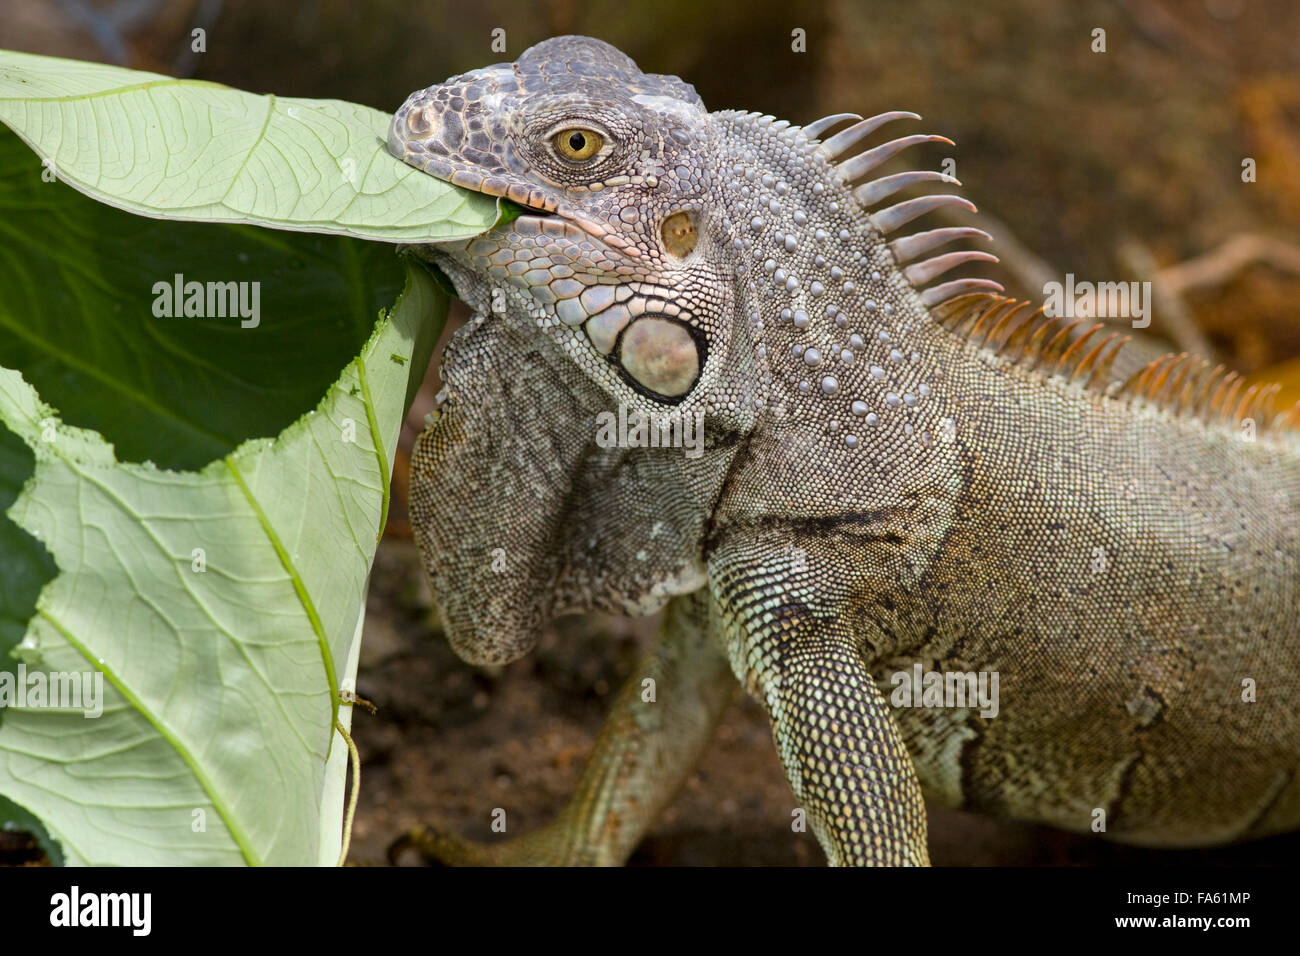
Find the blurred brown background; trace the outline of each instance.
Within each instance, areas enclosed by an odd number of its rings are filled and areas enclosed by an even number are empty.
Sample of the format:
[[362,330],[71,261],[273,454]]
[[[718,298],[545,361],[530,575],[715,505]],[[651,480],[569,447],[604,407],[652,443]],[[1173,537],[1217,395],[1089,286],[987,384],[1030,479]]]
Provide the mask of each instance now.
[[[1073,271],[1082,280],[1153,280],[1157,299],[1149,349],[1195,349],[1246,373],[1284,380],[1287,403],[1300,399],[1300,5],[1292,0],[1003,0],[975,5],[959,0],[797,3],[763,0],[624,2],[416,2],[393,0],[0,0],[0,46],[214,80],[258,92],[347,99],[390,111],[412,91],[463,71],[514,57],[533,42],[562,33],[590,34],[618,45],[648,71],[678,74],[694,84],[710,108],[751,108],[803,123],[830,112],[912,109],[959,147],[909,159],[917,167],[949,156],[1004,261],[993,273],[1016,295],[1039,298],[1042,283]],[[440,639],[400,505],[405,496],[400,458],[393,520],[375,566],[358,691],[379,705],[378,715],[356,714],[354,725],[364,764],[352,859],[376,863],[402,829],[426,819],[486,838],[491,808],[506,807],[514,833],[546,822],[568,794],[611,695],[627,675],[654,622],[585,618],[560,620],[536,655],[489,672],[459,663]],[[642,863],[818,863],[822,855],[810,835],[790,833],[791,799],[758,707],[748,703],[733,708],[704,764],[633,860]],[[931,816],[933,858],[940,864],[1167,863],[1281,862],[1300,845],[1291,837],[1214,851],[1146,852],[1036,827],[938,811]],[[404,435],[407,449],[429,404],[436,376],[431,374]],[[196,25],[206,30],[206,52],[192,52],[189,33]],[[506,30],[506,53],[491,52],[492,30]],[[794,28],[806,30],[806,53],[790,49]],[[1255,160],[1256,182],[1242,182],[1242,161]],[[1093,51],[1097,29],[1105,30],[1105,53]]]

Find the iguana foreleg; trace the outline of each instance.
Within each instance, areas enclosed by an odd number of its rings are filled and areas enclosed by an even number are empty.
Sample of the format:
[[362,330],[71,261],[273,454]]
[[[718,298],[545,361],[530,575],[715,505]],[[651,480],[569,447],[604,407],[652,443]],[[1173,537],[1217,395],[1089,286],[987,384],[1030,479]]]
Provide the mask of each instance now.
[[806,567],[807,553],[797,548],[755,550],[725,547],[712,561],[716,609],[737,675],[768,710],[774,736],[790,785],[831,865],[928,865],[926,816],[917,775],[893,717],[869,670],[868,650],[883,645],[862,632],[869,616],[857,614],[851,629],[842,610],[821,608],[812,582],[833,578]]
[[718,721],[738,688],[719,643],[707,634],[707,603],[702,591],[694,595],[674,598],[665,609],[658,640],[642,658],[617,697],[579,780],[577,791],[555,820],[540,829],[497,844],[475,843],[427,826],[413,831],[393,849],[412,846],[428,859],[451,865],[622,865],[693,769],[711,739]]

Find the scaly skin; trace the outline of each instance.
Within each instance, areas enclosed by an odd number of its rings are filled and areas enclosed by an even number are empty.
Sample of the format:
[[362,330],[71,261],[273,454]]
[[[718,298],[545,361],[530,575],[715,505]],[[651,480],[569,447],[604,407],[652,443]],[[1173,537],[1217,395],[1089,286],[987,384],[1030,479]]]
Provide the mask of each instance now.
[[[680,79],[647,75],[606,43],[569,36],[413,95],[394,118],[389,149],[432,175],[527,205],[527,214],[474,240],[428,248],[476,315],[443,356],[444,398],[412,461],[412,519],[450,641],[466,661],[503,663],[529,651],[548,615],[589,608],[650,614],[675,595],[697,595],[668,618],[662,654],[623,692],[571,805],[554,828],[481,851],[449,838],[423,839],[423,849],[454,862],[617,862],[625,858],[700,753],[726,696],[704,650],[682,653],[683,635],[705,629],[743,686],[766,706],[791,786],[832,864],[926,864],[925,800],[1016,817],[1148,845],[1210,845],[1300,825],[1300,624],[1300,443],[1261,399],[1185,363],[1154,368],[1125,386],[1108,378],[1113,351],[1038,320],[1015,331],[1000,301],[969,295],[994,284],[972,279],[923,289],[956,258],[904,265],[927,247],[974,230],[886,242],[924,203],[872,210],[895,186],[942,178],[929,172],[852,187],[898,147],[840,158],[890,115],[820,141],[832,119],[800,130],[750,113],[710,112]],[[891,705],[892,675],[920,663],[925,671],[996,672],[1001,685],[997,717],[966,707],[909,708]],[[597,415],[619,408],[704,416],[705,449],[603,447]],[[655,754],[670,773],[628,772],[628,754]],[[657,703],[640,702],[639,677],[659,675]]]

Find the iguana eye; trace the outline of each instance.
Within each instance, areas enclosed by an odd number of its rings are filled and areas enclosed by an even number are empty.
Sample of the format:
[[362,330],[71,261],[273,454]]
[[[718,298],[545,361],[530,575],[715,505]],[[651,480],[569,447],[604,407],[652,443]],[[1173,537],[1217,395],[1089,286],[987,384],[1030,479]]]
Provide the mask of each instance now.
[[585,162],[594,157],[600,150],[604,142],[603,136],[593,130],[584,128],[567,128],[552,135],[552,143],[557,153],[564,159],[571,162]]

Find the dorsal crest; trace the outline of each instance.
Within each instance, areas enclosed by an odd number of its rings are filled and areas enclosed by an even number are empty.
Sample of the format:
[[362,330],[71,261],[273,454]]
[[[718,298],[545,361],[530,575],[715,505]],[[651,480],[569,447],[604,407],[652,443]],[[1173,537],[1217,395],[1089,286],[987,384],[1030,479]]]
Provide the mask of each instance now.
[[[945,252],[921,258],[952,242],[971,239],[992,240],[985,231],[972,227],[955,226],[927,230],[890,239],[885,242],[902,274],[938,323],[978,346],[1045,377],[1060,377],[1117,400],[1158,408],[1205,423],[1233,426],[1248,419],[1273,430],[1300,430],[1300,403],[1278,414],[1273,406],[1281,385],[1247,384],[1242,375],[1188,353],[1171,353],[1157,358],[1121,381],[1110,377],[1116,358],[1131,337],[1086,319],[1070,319],[1046,315],[1043,307],[1001,296],[1002,286],[989,278],[964,278],[929,286],[930,282],[959,265],[977,261],[998,262],[996,255],[976,250]],[[862,179],[908,147],[930,142],[953,143],[945,137],[931,134],[903,136],[843,159],[845,155],[885,124],[900,119],[921,119],[915,112],[891,111],[865,119],[850,113],[833,114],[803,127],[803,134],[813,140],[850,119],[854,124],[818,143],[817,151],[836,167],[836,176],[847,185]],[[878,207],[898,191],[932,181],[960,185],[954,177],[936,171],[916,170],[877,177],[858,184],[851,192],[873,226],[886,237],[928,212],[944,207],[976,208],[968,200],[952,194],[925,196]]]
[[1249,418],[1261,427],[1287,431],[1300,428],[1300,403],[1279,414],[1274,407],[1280,384],[1248,384],[1240,374],[1187,352],[1162,355],[1120,381],[1110,375],[1116,358],[1131,337],[1084,319],[1067,319],[1045,315],[1043,307],[1031,311],[1029,302],[988,293],[970,293],[953,298],[930,310],[935,319],[951,331],[977,345],[1037,373],[1079,383],[1086,388],[1133,405],[1143,404],[1209,424],[1233,426]]

